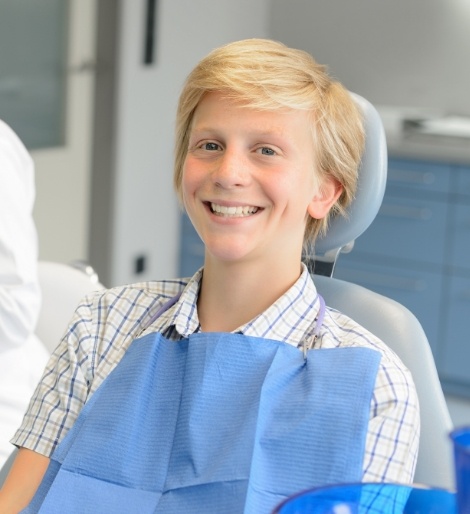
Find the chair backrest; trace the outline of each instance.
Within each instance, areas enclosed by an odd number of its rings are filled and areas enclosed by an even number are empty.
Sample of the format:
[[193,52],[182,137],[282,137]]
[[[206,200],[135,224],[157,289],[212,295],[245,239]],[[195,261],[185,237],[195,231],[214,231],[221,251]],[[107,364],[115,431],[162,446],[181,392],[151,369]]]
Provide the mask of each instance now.
[[358,193],[350,209],[346,220],[338,218],[334,220],[325,236],[316,242],[315,255],[307,264],[312,273],[319,292],[330,307],[336,308],[356,321],[381,339],[394,350],[411,372],[418,392],[421,415],[421,434],[415,482],[434,486],[454,488],[452,449],[448,435],[452,427],[451,420],[429,344],[421,325],[414,315],[401,304],[358,285],[332,278],[335,262],[341,250],[352,248],[354,240],[362,234],[373,221],[381,205],[385,189],[387,169],[387,156],[385,135],[380,117],[374,107],[363,98],[353,95],[364,114],[366,134],[366,146],[360,170]]
[[385,191],[387,176],[387,149],[385,132],[380,116],[371,103],[358,95],[351,93],[354,99],[362,111],[366,136],[364,153],[362,157],[355,199],[349,207],[345,217],[339,216],[333,219],[326,234],[318,238],[315,244],[315,255],[304,255],[304,260],[311,271],[316,274],[332,276],[336,260],[340,252],[346,252],[351,251],[355,240],[367,229],[375,218],[382,202]]
[[452,449],[448,435],[452,428],[452,423],[438,376],[432,353],[426,336],[417,318],[404,306],[389,298],[385,297],[356,284],[324,276],[315,276],[314,280],[318,291],[324,298],[327,305],[340,311],[356,321],[387,344],[401,359],[411,372],[416,386],[420,405],[421,421],[421,433],[415,481],[417,483],[446,488],[454,488]]
[[36,329],[36,334],[46,347],[52,352],[60,341],[79,302],[86,294],[94,290],[102,289],[103,285],[99,283],[97,276],[93,272],[89,272],[86,268],[81,268],[71,265],[54,262],[40,261],[38,265],[39,282],[42,290],[42,305]]

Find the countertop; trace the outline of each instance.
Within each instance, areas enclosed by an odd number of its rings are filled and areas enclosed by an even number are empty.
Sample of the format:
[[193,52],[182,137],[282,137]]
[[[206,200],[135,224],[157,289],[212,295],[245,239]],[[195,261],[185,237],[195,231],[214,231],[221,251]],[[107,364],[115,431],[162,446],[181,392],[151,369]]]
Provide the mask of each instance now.
[[436,111],[408,108],[395,108],[383,106],[378,106],[377,108],[385,129],[389,157],[401,157],[425,160],[441,161],[447,163],[470,165],[470,117],[460,116],[446,116]]

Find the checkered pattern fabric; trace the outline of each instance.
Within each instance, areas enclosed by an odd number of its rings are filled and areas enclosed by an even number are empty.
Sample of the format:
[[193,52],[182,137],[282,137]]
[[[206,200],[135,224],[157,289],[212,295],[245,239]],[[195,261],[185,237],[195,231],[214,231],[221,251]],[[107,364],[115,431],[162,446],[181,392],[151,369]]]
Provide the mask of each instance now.
[[[76,420],[84,404],[119,362],[134,339],[151,332],[160,332],[174,343],[200,330],[196,305],[202,273],[201,269],[190,279],[140,283],[98,292],[85,298],[78,307],[66,333],[54,353],[36,390],[22,424],[11,442],[49,456]],[[412,482],[418,449],[420,423],[418,401],[411,375],[395,354],[383,343],[352,320],[335,310],[327,308],[321,328],[312,350],[345,347],[365,347],[374,349],[382,355],[370,409],[370,417],[363,466],[363,481]],[[311,342],[320,303],[314,283],[305,266],[297,282],[267,310],[234,332],[271,339],[300,347]],[[182,294],[176,303],[155,319],[155,315],[165,303],[177,294]]]

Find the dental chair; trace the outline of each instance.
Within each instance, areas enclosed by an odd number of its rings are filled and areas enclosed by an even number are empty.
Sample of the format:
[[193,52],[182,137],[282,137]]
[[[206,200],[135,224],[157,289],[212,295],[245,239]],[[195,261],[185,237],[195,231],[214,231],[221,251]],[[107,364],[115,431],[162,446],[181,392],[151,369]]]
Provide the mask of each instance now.
[[[64,264],[56,262],[40,261],[38,265],[38,276],[42,294],[42,304],[35,333],[51,353],[54,351],[65,331],[80,300],[87,294],[95,290],[104,289],[103,285],[99,282],[98,277],[91,267],[80,261],[76,261],[70,264]],[[15,458],[17,450],[15,449],[0,470],[0,488],[3,483]]]
[[372,223],[380,207],[385,190],[387,170],[387,153],[385,135],[379,115],[373,106],[361,97],[354,95],[364,114],[366,129],[366,146],[361,165],[357,194],[346,218],[340,217],[333,220],[326,235],[316,241],[315,255],[304,255],[304,261],[313,275],[318,292],[323,296],[327,305],[346,314],[384,341],[401,359],[411,372],[416,386],[420,404],[421,418],[421,438],[414,482],[433,486],[454,489],[452,448],[448,435],[452,428],[452,423],[427,338],[417,318],[406,308],[397,302],[358,285],[333,278],[335,264],[341,253],[353,250],[354,242]]

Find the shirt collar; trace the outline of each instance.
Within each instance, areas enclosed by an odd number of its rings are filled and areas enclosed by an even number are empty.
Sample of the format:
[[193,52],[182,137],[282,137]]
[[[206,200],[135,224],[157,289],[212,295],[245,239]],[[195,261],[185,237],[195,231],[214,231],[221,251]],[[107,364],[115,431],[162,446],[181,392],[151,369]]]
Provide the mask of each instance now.
[[[306,266],[302,263],[302,271],[299,278],[290,289],[265,311],[247,323],[238,328],[234,332],[249,336],[266,338],[284,342],[298,346],[313,333],[314,322],[319,310],[320,304],[315,286]],[[179,300],[169,314],[167,327],[174,325],[180,336],[186,337],[200,330],[199,320],[197,313],[197,300],[203,271],[201,267],[190,280],[183,291]]]

